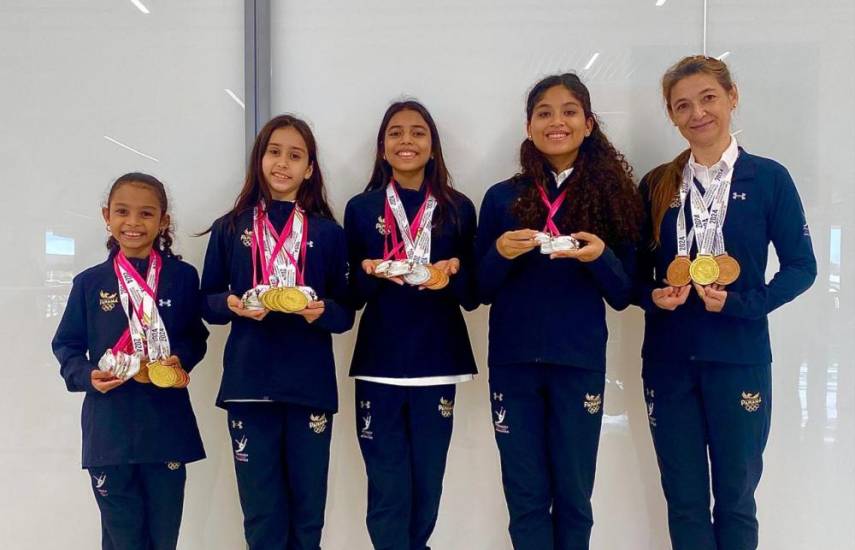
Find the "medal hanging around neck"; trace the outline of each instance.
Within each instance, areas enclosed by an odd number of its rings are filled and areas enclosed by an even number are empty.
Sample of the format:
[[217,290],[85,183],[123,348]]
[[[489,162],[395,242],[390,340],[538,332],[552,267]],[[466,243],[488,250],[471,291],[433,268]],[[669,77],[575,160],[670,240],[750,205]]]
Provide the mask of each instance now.
[[[406,283],[412,286],[420,286],[432,290],[440,290],[449,284],[449,277],[445,272],[430,265],[431,239],[431,228],[433,215],[437,206],[437,200],[428,192],[411,225],[407,217],[405,209],[396,189],[393,180],[386,187],[386,199],[384,205],[384,223],[386,228],[384,240],[384,259],[375,268],[375,274],[389,278],[401,276]],[[400,242],[398,238],[399,232],[401,237]]]
[[319,298],[313,289],[305,285],[305,273],[308,230],[308,217],[296,201],[281,233],[277,233],[269,219],[263,200],[253,211],[253,233],[251,247],[254,287],[245,292],[242,299],[245,308],[252,310],[267,310],[289,313],[294,313],[304,310],[311,301],[315,301]]
[[[127,380],[132,377],[139,383],[147,383],[151,382],[160,387],[186,387],[189,382],[189,376],[182,368],[165,365],[161,362],[171,354],[168,334],[156,304],[156,296],[162,264],[162,258],[156,251],[152,250],[145,280],[138,272],[122,252],[117,253],[114,259],[114,270],[117,276],[120,300],[128,322],[128,326],[114,346],[106,351],[99,361],[98,365],[100,370],[106,371],[123,380]],[[149,359],[148,364],[141,364],[144,357]]]
[[565,188],[554,201],[550,201],[547,193],[543,185],[537,184],[541,200],[547,208],[547,214],[546,223],[542,231],[535,234],[534,239],[540,246],[540,250],[541,254],[549,254],[560,251],[576,250],[580,248],[580,242],[572,236],[566,235],[561,235],[559,230],[554,221],[555,216],[563,204],[567,196],[567,189]]
[[[684,169],[680,188],[679,207],[676,224],[677,254],[668,267],[666,274],[666,282],[672,286],[681,287],[693,282],[705,286],[715,283],[721,285],[729,285],[738,278],[740,271],[739,263],[725,252],[723,230],[726,215],[730,189],[730,180],[734,168],[720,169],[703,195],[695,183],[691,167],[688,162]],[[686,230],[685,205],[687,198],[692,215],[693,226],[690,232]],[[689,259],[693,239],[697,245],[697,254],[694,260]]]

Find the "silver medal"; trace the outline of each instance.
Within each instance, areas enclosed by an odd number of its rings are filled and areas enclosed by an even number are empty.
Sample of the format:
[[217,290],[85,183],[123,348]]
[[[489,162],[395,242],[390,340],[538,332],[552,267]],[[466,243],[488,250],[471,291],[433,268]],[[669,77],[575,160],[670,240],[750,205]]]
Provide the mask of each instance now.
[[430,272],[427,267],[421,264],[415,264],[411,272],[405,275],[404,276],[404,281],[413,286],[418,286],[427,282],[431,276]]

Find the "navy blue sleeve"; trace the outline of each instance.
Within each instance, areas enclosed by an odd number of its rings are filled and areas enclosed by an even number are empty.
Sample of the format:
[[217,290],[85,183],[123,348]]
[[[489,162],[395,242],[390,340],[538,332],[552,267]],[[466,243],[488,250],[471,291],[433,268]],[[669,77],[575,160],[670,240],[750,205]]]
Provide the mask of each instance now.
[[458,258],[460,262],[460,269],[457,274],[451,277],[450,288],[459,304],[467,311],[471,311],[477,308],[480,304],[477,293],[475,273],[474,246],[476,227],[476,214],[474,206],[470,200],[466,199],[461,202],[458,212],[459,219],[458,224],[459,228],[458,237]]
[[801,294],[813,284],[817,274],[817,267],[804,211],[795,184],[786,169],[780,166],[775,179],[775,192],[770,211],[767,215],[770,236],[780,263],[780,268],[769,283],[761,287],[738,292],[728,291],[722,314],[744,319],[759,319]]
[[354,310],[358,310],[365,306],[369,299],[378,291],[381,281],[375,277],[366,274],[362,268],[362,260],[375,258],[368,258],[361,236],[363,229],[359,225],[359,217],[352,199],[346,207],[344,223],[349,262],[351,269],[349,280],[349,295],[351,304]]
[[324,312],[313,324],[318,327],[332,333],[342,333],[351,329],[354,322],[355,313],[349,304],[349,296],[348,281],[349,275],[347,249],[344,232],[340,227],[336,226],[331,245],[331,251],[326,269],[328,295],[319,297],[323,300],[325,308]]
[[209,333],[202,320],[201,311],[202,302],[199,287],[199,279],[196,270],[191,266],[184,278],[184,292],[187,296],[188,311],[182,314],[183,319],[182,328],[177,334],[170,334],[171,353],[180,358],[182,368],[189,373],[203,358],[207,349],[207,340]]
[[626,244],[617,246],[614,250],[607,246],[599,258],[583,264],[593,275],[597,285],[607,303],[616,310],[620,311],[628,307],[631,302],[633,283],[632,277],[635,271],[636,255],[636,246]]
[[97,392],[91,383],[91,372],[98,367],[87,358],[88,347],[86,305],[84,284],[78,275],[73,282],[64,313],[52,342],[52,350],[60,365],[60,373],[64,380],[69,392]]
[[490,304],[507,277],[513,265],[513,261],[500,255],[496,246],[496,241],[507,229],[502,226],[502,205],[496,204],[494,187],[486,193],[481,206],[478,227],[475,242],[475,257],[477,264],[477,287],[479,301],[484,304]]
[[656,305],[652,298],[653,290],[660,287],[655,278],[655,254],[650,245],[653,239],[649,186],[645,177],[641,181],[639,189],[643,202],[644,219],[642,220],[641,239],[636,251],[635,271],[633,277],[632,302],[640,307],[647,313],[655,313],[666,311]]
[[201,311],[203,319],[211,324],[228,324],[236,315],[227,307],[227,298],[231,294],[230,285],[230,260],[228,234],[223,224],[215,223],[210,235],[204,263],[201,285]]

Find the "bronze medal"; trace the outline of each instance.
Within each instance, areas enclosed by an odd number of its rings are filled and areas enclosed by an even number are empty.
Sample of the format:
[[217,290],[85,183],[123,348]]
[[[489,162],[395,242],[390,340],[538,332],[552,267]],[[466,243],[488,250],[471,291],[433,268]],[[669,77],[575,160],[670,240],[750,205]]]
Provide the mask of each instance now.
[[677,255],[669,264],[666,273],[666,281],[670,286],[677,287],[682,287],[688,285],[691,281],[690,268],[692,263],[687,256],[681,256]]
[[140,370],[133,378],[136,382],[141,383],[147,384],[152,382],[148,372],[148,365],[141,365]]
[[715,257],[715,260],[719,268],[719,276],[716,281],[716,283],[725,286],[731,284],[737,280],[740,274],[741,270],[740,266],[737,260],[728,254],[724,253]]
[[703,254],[697,256],[690,266],[690,277],[695,283],[706,286],[716,282],[719,276],[719,268],[718,264],[712,256],[707,254]]

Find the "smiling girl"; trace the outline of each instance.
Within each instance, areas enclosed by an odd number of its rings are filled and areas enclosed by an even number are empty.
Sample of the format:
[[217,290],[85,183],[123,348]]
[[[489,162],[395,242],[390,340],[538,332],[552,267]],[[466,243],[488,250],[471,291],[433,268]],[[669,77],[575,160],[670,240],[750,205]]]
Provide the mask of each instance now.
[[206,457],[186,387],[193,367],[205,356],[207,334],[199,312],[199,280],[196,270],[171,252],[173,238],[166,194],[162,182],[147,174],[128,173],[115,180],[102,213],[110,236],[108,241],[109,259],[75,276],[65,311],[52,343],[68,391],[85,392],[82,414],[83,440],[83,466],[89,472],[102,523],[102,549],[176,549],[181,520],[186,476],[185,464]]
[[619,310],[629,305],[634,248],[641,216],[641,202],[631,178],[631,169],[602,131],[592,110],[589,92],[575,74],[562,74],[541,79],[529,93],[526,105],[526,137],[520,148],[521,173],[490,188],[482,202],[476,247],[479,291],[483,303],[490,304],[489,365],[495,436],[500,454],[505,495],[510,515],[510,532],[515,550],[587,549],[593,521],[590,503],[602,417],[607,333],[604,302]]
[[290,115],[281,115],[268,122],[260,131],[252,149],[244,185],[231,211],[212,224],[202,279],[203,315],[210,324],[231,324],[217,405],[227,410],[246,538],[250,549],[319,548],[324,517],[333,414],[337,411],[338,402],[331,334],[348,331],[353,324],[353,311],[347,305],[347,264],[345,238],[328,205],[314,137],[307,123]]
[[368,476],[368,530],[375,548],[386,550],[425,550],[437,519],[448,448],[450,442],[457,383],[473,379],[476,369],[461,308],[472,310],[478,305],[473,290],[472,249],[475,227],[475,208],[469,199],[452,188],[435,122],[425,107],[414,100],[394,103],[386,112],[379,129],[373,173],[365,192],[351,199],[346,210],[345,225],[353,274],[351,281],[356,308],[364,307],[350,373],[355,378],[357,433]]

